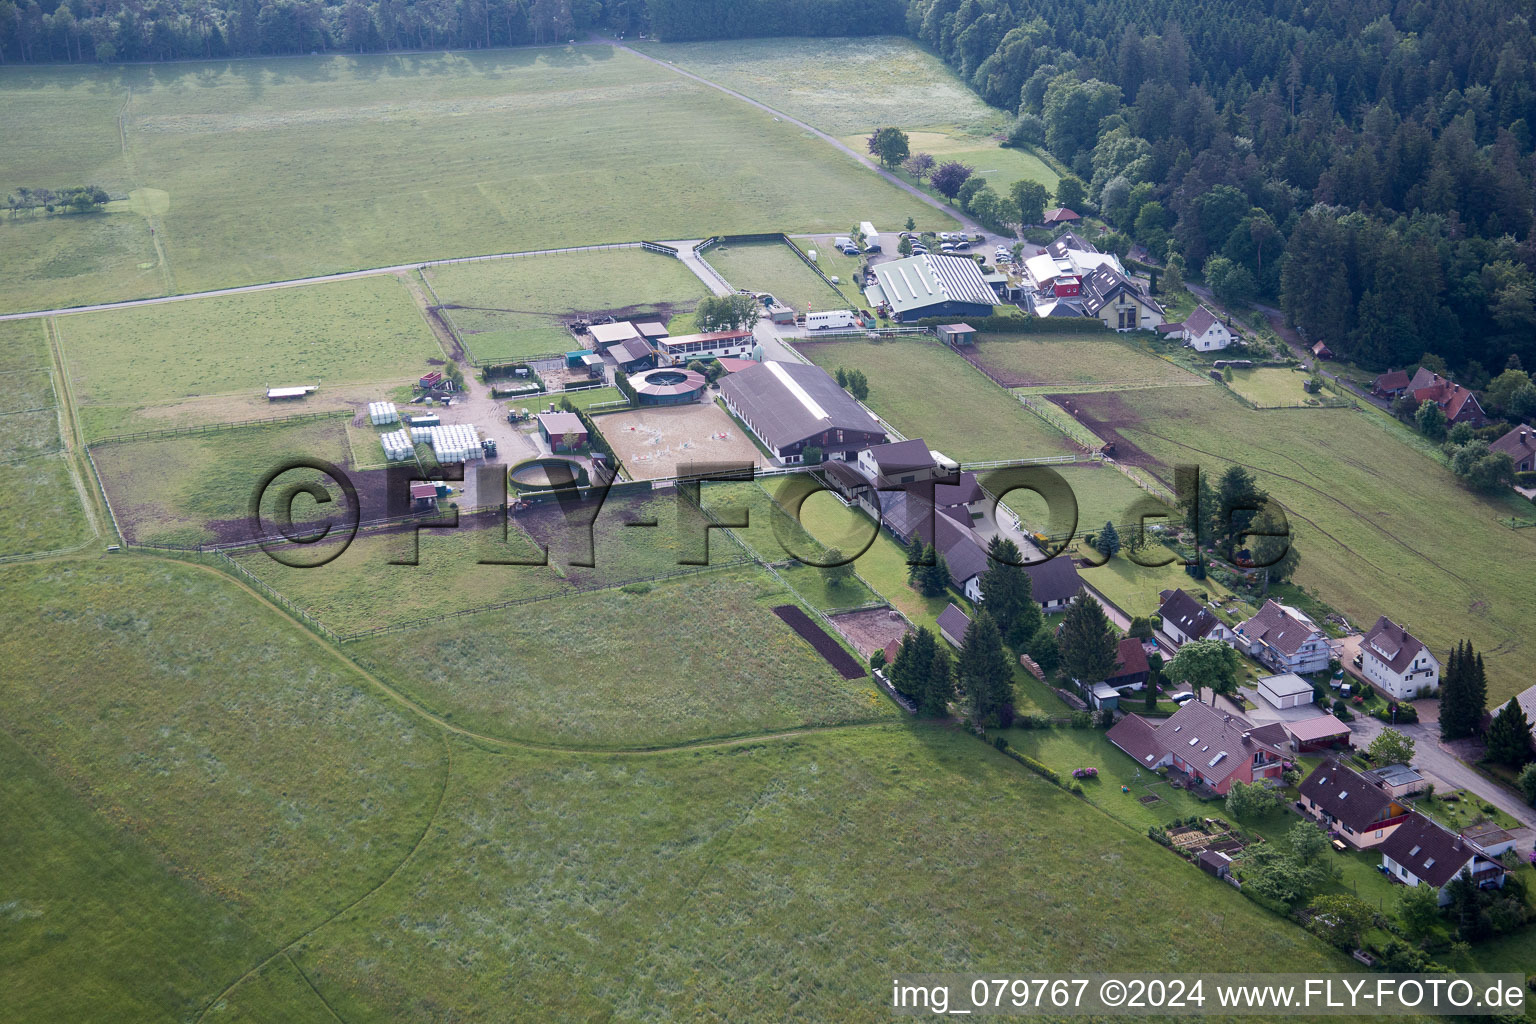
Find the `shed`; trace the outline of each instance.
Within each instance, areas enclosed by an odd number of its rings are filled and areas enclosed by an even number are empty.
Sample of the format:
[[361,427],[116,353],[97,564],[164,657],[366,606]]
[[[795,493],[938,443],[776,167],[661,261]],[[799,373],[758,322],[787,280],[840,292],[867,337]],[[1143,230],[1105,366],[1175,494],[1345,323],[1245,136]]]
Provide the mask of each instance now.
[[953,646],[959,648],[963,643],[964,637],[970,623],[969,619],[962,610],[953,603],[949,603],[945,609],[937,618],[936,622],[941,636]]
[[1218,878],[1225,879],[1229,878],[1231,873],[1231,858],[1223,852],[1212,850],[1205,850],[1198,858],[1199,865],[1202,870]]
[[1323,750],[1341,741],[1347,742],[1350,732],[1349,727],[1338,719],[1331,715],[1321,715],[1313,718],[1283,723],[1283,727],[1295,744],[1298,753],[1314,752]]
[[435,509],[438,495],[436,487],[431,482],[415,482],[410,485],[410,497],[414,511],[429,511]]
[[1325,342],[1319,341],[1311,349],[1312,353],[1320,360],[1330,360],[1334,358],[1334,354]]
[[1089,703],[1096,708],[1113,710],[1118,708],[1118,704],[1120,697],[1119,691],[1106,682],[1100,682],[1093,685],[1089,695]]
[[1293,673],[1285,673],[1261,678],[1257,684],[1258,693],[1275,708],[1284,709],[1297,707],[1312,703],[1314,699],[1314,687],[1310,682]]
[[551,452],[568,451],[576,451],[586,447],[589,439],[587,429],[578,415],[572,412],[557,411],[538,413],[537,421],[539,432],[549,445]]
[[597,346],[606,346],[632,340],[642,340],[642,335],[633,324],[626,321],[614,323],[603,323],[593,324],[589,327],[589,331]]
[[976,329],[967,324],[961,323],[939,325],[935,330],[940,341],[954,346],[974,344]]

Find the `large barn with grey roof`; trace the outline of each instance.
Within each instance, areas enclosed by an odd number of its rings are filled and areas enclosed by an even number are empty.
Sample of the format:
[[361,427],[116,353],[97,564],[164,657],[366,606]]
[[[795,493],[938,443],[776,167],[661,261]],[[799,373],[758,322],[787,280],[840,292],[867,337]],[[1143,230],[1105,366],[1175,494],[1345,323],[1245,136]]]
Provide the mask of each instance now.
[[866,297],[872,306],[887,305],[896,321],[906,321],[929,317],[960,318],[990,316],[998,298],[972,258],[941,255],[916,255],[879,264],[873,268],[877,283],[866,289]]
[[885,442],[887,436],[878,421],[820,367],[798,363],[770,361],[759,363],[723,378],[719,384],[721,396],[729,410],[778,458],[788,463],[800,463],[806,447],[820,447],[826,459],[844,459],[851,453]]

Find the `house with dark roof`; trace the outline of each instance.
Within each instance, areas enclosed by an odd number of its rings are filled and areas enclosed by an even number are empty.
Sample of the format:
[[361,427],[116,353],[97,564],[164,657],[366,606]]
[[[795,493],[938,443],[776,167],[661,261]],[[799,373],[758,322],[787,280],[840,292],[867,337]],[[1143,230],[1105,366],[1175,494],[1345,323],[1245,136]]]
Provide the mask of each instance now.
[[1502,865],[1473,842],[1448,830],[1416,811],[1411,813],[1380,846],[1382,864],[1388,875],[1408,885],[1429,885],[1437,891],[1440,905],[1448,904],[1451,898],[1447,885],[1459,876],[1464,876],[1481,888],[1503,888],[1506,872]]
[[775,457],[789,464],[801,463],[806,447],[820,447],[825,458],[838,459],[887,440],[882,426],[825,371],[809,364],[770,361],[756,364],[720,379],[719,392],[728,409],[741,420]]
[[1381,398],[1390,400],[1399,397],[1407,391],[1410,383],[1409,375],[1403,370],[1391,370],[1376,377],[1372,386],[1372,393]]
[[1039,604],[1046,615],[1064,611],[1082,590],[1083,582],[1072,559],[1063,554],[1038,563],[1026,564],[1024,568],[1031,578],[1033,599]]
[[1326,636],[1311,620],[1294,608],[1282,605],[1270,599],[1253,617],[1237,626],[1232,645],[1276,671],[1304,674],[1326,670],[1331,654]]
[[1441,664],[1425,645],[1402,627],[1382,615],[1362,639],[1360,645],[1362,673],[1368,681],[1397,700],[1411,700],[1426,689],[1432,693],[1439,690]]
[[1300,807],[1331,832],[1357,850],[1381,845],[1407,818],[1411,809],[1398,801],[1384,785],[1330,758],[1315,769],[1298,787]]
[[1525,472],[1536,471],[1536,428],[1523,424],[1515,427],[1489,445],[1490,452],[1496,452],[1509,455],[1513,463],[1516,472]]
[[650,345],[645,339],[638,336],[619,341],[605,346],[603,351],[605,355],[613,360],[619,369],[629,372],[653,367],[655,363],[655,354]]
[[1327,344],[1323,341],[1319,341],[1310,348],[1314,356],[1319,360],[1333,360],[1334,354]]
[[1230,329],[1206,306],[1200,304],[1184,321],[1159,324],[1156,328],[1158,333],[1182,341],[1185,346],[1200,351],[1223,350],[1237,340]]
[[1100,266],[1083,278],[1080,298],[1083,310],[1088,317],[1098,319],[1108,327],[1117,331],[1140,330],[1153,330],[1163,319],[1163,309],[1145,293],[1141,286],[1119,271],[1109,266]]
[[1421,367],[1410,382],[1407,390],[1413,397],[1416,404],[1420,406],[1426,401],[1435,401],[1445,413],[1447,421],[1452,424],[1465,422],[1477,428],[1486,425],[1487,417],[1472,391],[1433,372]]
[[969,617],[955,604],[949,603],[936,619],[936,623],[940,636],[957,649],[963,644],[965,635],[970,623]]
[[1107,738],[1147,771],[1166,767],[1179,772],[1219,795],[1226,795],[1233,782],[1278,781],[1283,773],[1284,756],[1278,749],[1258,739],[1251,724],[1237,716],[1226,714],[1197,701],[1189,701],[1168,719],[1154,720],[1129,712],[1107,732]]
[[1177,647],[1191,641],[1210,638],[1231,642],[1233,635],[1231,629],[1221,622],[1209,608],[1181,589],[1160,591],[1161,603],[1158,612],[1162,622],[1162,631]]
[[973,602],[981,601],[980,577],[990,565],[990,560],[978,534],[971,528],[969,516],[962,509],[958,517],[953,509],[938,509],[914,489],[904,489],[879,494],[881,520],[903,545],[910,545],[914,537],[919,537],[945,559],[954,586]]
[[973,522],[984,515],[985,495],[976,473],[972,471],[963,471],[953,478],[953,482],[936,482],[933,488],[933,500],[937,507],[948,511],[958,520],[964,516]]
[[878,487],[895,487],[933,478],[938,470],[937,464],[925,442],[919,438],[883,443],[871,446],[859,452],[855,460],[858,469]]
[[1104,682],[1115,689],[1130,687],[1139,691],[1147,682],[1150,675],[1150,667],[1145,649],[1138,638],[1127,637],[1120,640],[1117,649],[1116,665]]

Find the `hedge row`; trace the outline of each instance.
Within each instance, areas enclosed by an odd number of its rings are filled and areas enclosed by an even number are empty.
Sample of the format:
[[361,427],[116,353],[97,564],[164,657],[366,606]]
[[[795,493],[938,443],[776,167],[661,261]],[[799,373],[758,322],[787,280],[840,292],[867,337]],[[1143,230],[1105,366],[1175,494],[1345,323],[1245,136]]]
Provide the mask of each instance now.
[[1055,771],[1032,757],[1011,749],[1005,737],[999,736],[994,738],[993,744],[996,749],[1013,759],[1031,771],[1046,779],[1061,788],[1070,790],[1070,788]]
[[[963,322],[982,332],[1010,332],[1027,331],[1032,333],[1111,334],[1116,333],[1097,320],[1086,318],[1047,318],[1024,315],[991,315],[993,316],[964,318]],[[954,317],[942,318],[930,317],[916,320],[915,325],[932,329],[940,325],[956,322]]]

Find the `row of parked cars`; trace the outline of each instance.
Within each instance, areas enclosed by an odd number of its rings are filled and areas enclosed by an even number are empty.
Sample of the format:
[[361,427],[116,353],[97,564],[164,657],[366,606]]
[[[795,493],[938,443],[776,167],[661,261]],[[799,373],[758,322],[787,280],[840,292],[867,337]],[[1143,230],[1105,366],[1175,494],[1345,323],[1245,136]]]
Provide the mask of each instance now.
[[[951,253],[969,250],[972,240],[962,232],[941,232],[937,234],[939,252],[944,253]],[[916,233],[902,232],[900,237],[910,240],[913,255],[931,254],[932,250],[930,246],[922,241],[921,235]]]

